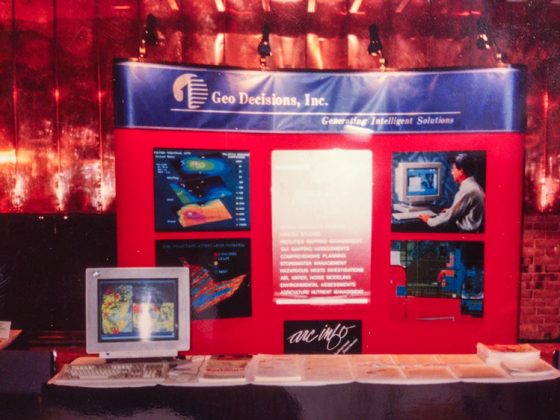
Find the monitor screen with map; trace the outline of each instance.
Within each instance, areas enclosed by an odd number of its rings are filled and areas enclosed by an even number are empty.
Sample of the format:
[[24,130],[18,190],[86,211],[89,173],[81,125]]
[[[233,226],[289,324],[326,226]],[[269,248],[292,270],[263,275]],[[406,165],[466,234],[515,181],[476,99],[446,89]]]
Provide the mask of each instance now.
[[177,356],[178,352],[188,350],[190,346],[190,314],[189,273],[186,267],[164,267],[158,268],[146,267],[144,268],[91,268],[86,270],[86,349],[88,353],[97,353],[104,358],[172,357]]

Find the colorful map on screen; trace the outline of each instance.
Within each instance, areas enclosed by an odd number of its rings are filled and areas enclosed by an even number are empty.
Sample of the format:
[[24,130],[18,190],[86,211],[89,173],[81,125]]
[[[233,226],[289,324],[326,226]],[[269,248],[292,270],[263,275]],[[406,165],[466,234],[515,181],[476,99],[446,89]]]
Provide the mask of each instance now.
[[155,332],[159,333],[168,332],[173,332],[175,323],[174,316],[174,304],[171,302],[166,302],[161,304],[149,303],[137,303],[133,304],[133,324],[135,329],[141,332],[140,336],[144,331],[148,336]]
[[102,325],[103,334],[113,334],[130,333],[133,331],[132,302],[132,286],[128,285],[121,285],[114,287],[110,286],[105,288],[102,293],[102,303],[101,307]]

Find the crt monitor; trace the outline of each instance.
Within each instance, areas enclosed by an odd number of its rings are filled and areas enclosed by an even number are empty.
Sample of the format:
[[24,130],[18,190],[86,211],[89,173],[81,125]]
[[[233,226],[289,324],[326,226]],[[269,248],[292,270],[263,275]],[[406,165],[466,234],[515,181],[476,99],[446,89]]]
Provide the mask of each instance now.
[[412,207],[423,204],[428,204],[440,197],[442,185],[442,164],[439,162],[402,162],[398,164],[395,173],[395,191],[400,202]]
[[143,267],[141,268],[87,268],[86,274],[86,353],[97,353],[102,358],[125,358],[176,357],[179,351],[187,351],[190,347],[190,285],[188,267]]

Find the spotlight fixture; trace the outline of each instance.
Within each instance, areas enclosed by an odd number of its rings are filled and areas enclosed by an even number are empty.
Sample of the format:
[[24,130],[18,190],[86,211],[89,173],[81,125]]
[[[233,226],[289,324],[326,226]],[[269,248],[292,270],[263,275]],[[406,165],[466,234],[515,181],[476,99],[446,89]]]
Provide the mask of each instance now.
[[380,39],[377,25],[371,24],[369,28],[370,39],[367,51],[370,56],[374,57],[378,57],[380,69],[385,69],[386,60],[383,56],[383,49],[382,44]]
[[158,46],[159,42],[157,27],[158,26],[157,19],[153,14],[148,14],[146,20],[146,24],[143,31],[140,43],[139,54],[141,58],[145,57],[146,53],[146,46]]
[[269,25],[265,23],[263,27],[262,37],[257,49],[257,52],[260,58],[260,64],[262,70],[266,69],[267,59],[269,57],[273,54],[271,48],[269,41],[270,30]]
[[490,50],[493,46],[496,51],[495,55],[497,62],[498,66],[506,66],[507,57],[499,48],[496,43],[492,38],[489,31],[488,27],[485,21],[480,18],[477,22],[477,30],[478,32],[476,41],[476,45],[478,49],[483,50]]
[[144,32],[144,39],[146,40],[146,44],[150,46],[158,46],[157,24],[158,26],[157,19],[153,14],[148,14],[146,20],[146,24]]
[[481,19],[477,21],[477,27],[478,33],[476,41],[476,45],[478,49],[483,50],[488,50],[492,47],[492,43],[489,38],[488,33],[488,28],[485,21]]

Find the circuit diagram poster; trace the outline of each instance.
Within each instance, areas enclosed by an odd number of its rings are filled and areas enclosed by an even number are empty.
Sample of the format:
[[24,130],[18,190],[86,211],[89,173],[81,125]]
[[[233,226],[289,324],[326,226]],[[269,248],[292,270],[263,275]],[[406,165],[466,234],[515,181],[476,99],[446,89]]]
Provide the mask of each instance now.
[[[412,310],[416,306],[416,313],[434,311],[438,305],[440,312],[437,318],[455,320],[464,315],[481,318],[484,312],[484,243],[479,241],[391,241],[391,265],[402,268],[403,272],[391,279],[391,284],[394,288],[395,302],[412,297],[413,302],[405,309]],[[457,302],[447,307],[435,304],[434,299],[438,299]],[[418,319],[434,319],[434,317],[423,317]]]
[[277,150],[272,152],[272,216],[274,300],[276,304],[323,304],[327,305],[368,303],[370,298],[371,231],[372,221],[372,152],[368,150],[334,150]]
[[249,174],[249,152],[243,151],[154,149],[154,177],[155,221],[156,231],[205,231],[228,230],[246,230],[250,229]]

